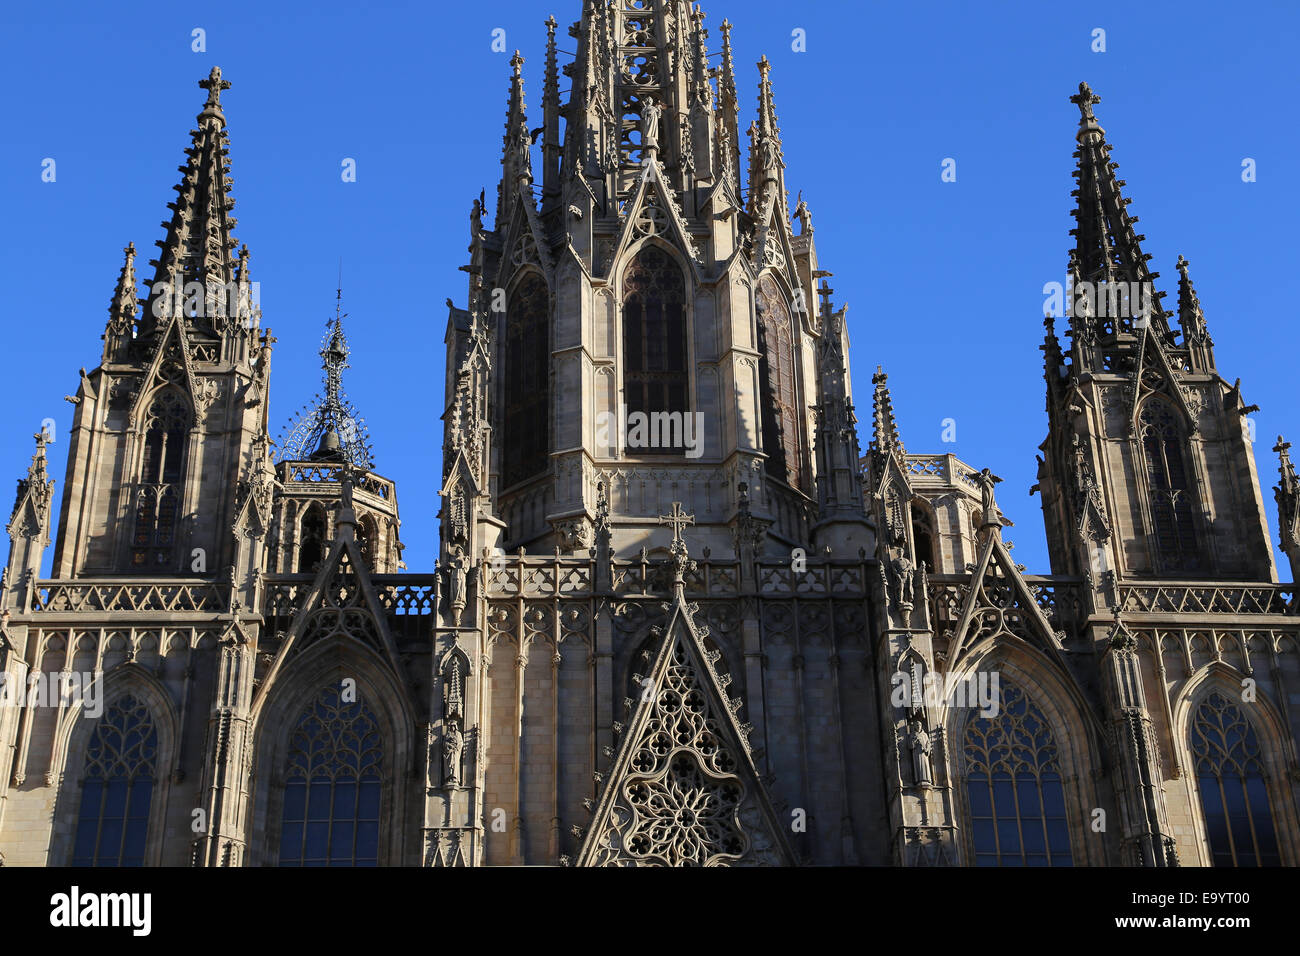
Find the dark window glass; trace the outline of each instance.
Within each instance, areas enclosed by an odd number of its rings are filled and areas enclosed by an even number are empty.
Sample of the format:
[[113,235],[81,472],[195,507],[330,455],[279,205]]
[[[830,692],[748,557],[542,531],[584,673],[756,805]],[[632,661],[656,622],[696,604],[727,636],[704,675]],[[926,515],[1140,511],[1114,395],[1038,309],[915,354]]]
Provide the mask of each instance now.
[[550,368],[549,293],[545,280],[531,271],[516,287],[508,304],[505,340],[505,374],[504,431],[502,456],[505,486],[509,486],[544,473],[549,465],[549,372]]
[[1001,679],[998,715],[986,719],[975,712],[966,725],[963,744],[967,768],[967,794],[971,817],[971,834],[976,866],[1072,866],[1067,817],[1054,735],[1042,714],[1022,690]]
[[325,515],[319,506],[310,506],[301,521],[296,573],[313,573],[318,570],[324,557],[324,549],[326,536]]
[[188,405],[178,389],[168,388],[158,393],[151,403],[146,420],[140,474],[135,493],[135,516],[131,558],[132,568],[146,571],[175,570],[175,547],[182,476],[187,450],[190,415]]
[[379,829],[384,751],[375,714],[361,700],[345,701],[338,686],[327,686],[304,712],[292,734],[287,767],[280,833],[279,865],[295,867],[310,866],[354,867],[377,866],[379,858]]
[[623,315],[624,357],[624,397],[629,418],[637,411],[651,417],[652,422],[669,421],[661,416],[668,412],[678,422],[676,426],[653,425],[638,436],[635,421],[629,420],[626,441],[629,455],[685,453],[684,431],[689,395],[687,360],[685,281],[680,268],[665,251],[653,245],[644,247],[628,269],[624,282]]
[[1214,866],[1278,866],[1281,862],[1265,780],[1265,773],[1256,732],[1239,708],[1219,692],[1213,692],[1199,705],[1193,719],[1191,744],[1195,760],[1197,781]]
[[757,299],[760,351],[760,384],[763,400],[763,432],[764,450],[768,456],[767,468],[769,473],[795,487],[803,488],[802,449],[802,421],[797,390],[795,327],[784,295],[775,281],[769,275],[760,282]]
[[73,850],[72,866],[137,867],[144,864],[147,835],[157,753],[157,734],[148,708],[134,697],[126,696],[114,703],[100,719],[93,732],[88,746],[81,787],[81,799]]
[[1190,487],[1184,455],[1184,443],[1175,408],[1163,399],[1151,398],[1142,406],[1139,422],[1150,495],[1150,504],[1156,548],[1155,565],[1165,574],[1201,570],[1200,554],[1196,542],[1194,513],[1195,491]]

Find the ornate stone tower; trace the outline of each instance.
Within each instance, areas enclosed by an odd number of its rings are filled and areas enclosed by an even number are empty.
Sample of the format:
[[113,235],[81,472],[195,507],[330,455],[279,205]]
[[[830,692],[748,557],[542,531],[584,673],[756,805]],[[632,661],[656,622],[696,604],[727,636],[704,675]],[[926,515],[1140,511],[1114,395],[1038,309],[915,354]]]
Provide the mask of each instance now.
[[[819,316],[809,307],[820,271],[807,204],[799,203],[800,234],[791,227],[785,167],[767,60],[761,61],[757,120],[751,125],[748,171],[740,165],[739,108],[726,23],[720,67],[709,69],[703,13],[680,1],[637,5],[590,3],[572,33],[580,50],[566,71],[574,87],[568,104],[560,106],[554,20],[550,21],[541,126],[529,133],[521,57],[514,57],[495,227],[484,228],[481,202],[472,214],[469,311],[453,310],[449,333],[447,468],[466,447],[480,457],[465,461],[465,477],[486,497],[483,511],[500,520],[471,546],[581,553],[591,541],[599,486],[608,495],[614,548],[667,545],[656,519],[674,499],[689,500],[696,513],[698,544],[727,547],[745,485],[753,517],[769,522],[765,546],[788,554],[793,547],[860,547],[863,522],[843,317],[827,304]],[[456,530],[467,511],[453,500]]]
[[147,299],[137,304],[135,248],[129,245],[104,335],[102,363],[93,373],[82,373],[69,441],[69,463],[55,545],[54,574],[66,578],[129,572],[156,575],[224,574],[236,560],[236,544],[230,533],[236,503],[227,490],[238,485],[258,455],[257,438],[265,433],[271,338],[259,330],[260,316],[251,288],[248,249],[236,250],[225,118],[219,98],[228,85],[216,69],[201,85],[209,92],[192,137],[162,241]]
[[[482,196],[471,212],[469,308],[452,308],[449,324],[442,532],[443,600],[437,657],[457,664],[458,710],[433,715],[439,740],[466,740],[467,763],[434,798],[427,841],[435,860],[616,862],[636,843],[640,860],[853,860],[881,835],[866,823],[878,798],[859,758],[877,748],[869,725],[848,720],[870,709],[864,605],[870,528],[862,499],[844,317],[824,287],[819,309],[811,305],[820,269],[807,203],[791,208],[769,62],[760,60],[756,119],[749,126],[748,160],[742,164],[740,105],[727,22],[718,67],[710,68],[704,12],[680,0],[608,4],[588,1],[570,34],[577,42],[568,103],[561,104],[555,21],[550,19],[540,126],[526,116],[522,57],[514,56],[495,221],[489,230]],[[695,686],[724,725],[744,706],[745,722],[722,734],[747,821],[722,842],[632,841],[638,815],[630,781],[695,790],[711,757],[692,751],[678,764],[638,776],[655,688]],[[772,786],[781,821],[765,809]],[[598,809],[588,831],[584,799]],[[435,673],[448,701],[451,678]]]
[[1244,403],[1239,385],[1227,385],[1216,366],[1211,338],[1184,259],[1179,258],[1178,338],[1168,323],[1175,315],[1160,308],[1163,292],[1158,291],[1132,217],[1093,106],[1100,100],[1084,85],[1073,99],[1082,113],[1078,135],[1075,245],[1070,255],[1067,297],[1069,348],[1062,351],[1049,315],[1044,347],[1049,432],[1039,476],[1054,572],[1090,576],[1098,588],[1116,577],[1183,580],[1205,578],[1274,581],[1276,576],[1247,415],[1255,408]]

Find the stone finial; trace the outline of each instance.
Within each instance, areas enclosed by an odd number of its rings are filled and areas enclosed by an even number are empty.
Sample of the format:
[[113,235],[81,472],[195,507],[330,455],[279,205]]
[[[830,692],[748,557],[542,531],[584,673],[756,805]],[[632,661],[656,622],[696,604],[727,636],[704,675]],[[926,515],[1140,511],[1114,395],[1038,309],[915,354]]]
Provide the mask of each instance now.
[[230,82],[223,79],[221,68],[217,66],[213,66],[207,79],[198,81],[198,86],[208,91],[208,95],[201,116],[212,115],[223,118],[220,96],[221,92],[231,87]]

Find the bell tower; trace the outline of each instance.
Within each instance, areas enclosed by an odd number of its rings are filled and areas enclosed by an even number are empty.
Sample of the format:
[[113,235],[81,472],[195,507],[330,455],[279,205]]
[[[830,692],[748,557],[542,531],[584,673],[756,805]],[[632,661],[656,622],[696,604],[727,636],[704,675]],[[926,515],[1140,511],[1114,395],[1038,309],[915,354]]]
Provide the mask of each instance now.
[[236,497],[232,490],[264,459],[268,385],[272,337],[261,329],[255,284],[250,281],[249,252],[234,240],[228,139],[221,95],[229,86],[216,66],[200,85],[207,93],[172,202],[147,295],[137,300],[135,247],[129,244],[112,302],[99,368],[80,374],[54,560],[55,578],[122,573],[161,575],[218,574],[236,563],[236,545],[230,530],[235,519]]
[[[1239,383],[1228,385],[1218,370],[1206,321],[1184,258],[1178,257],[1178,332],[1171,325],[1174,313],[1165,311],[1138,234],[1105,135],[1092,108],[1101,100],[1083,83],[1072,100],[1079,108],[1074,246],[1070,253],[1066,291],[1059,303],[1049,303],[1044,346],[1049,432],[1040,460],[1039,481],[1054,573],[1088,576],[1098,587],[1117,578],[1190,580],[1223,579],[1274,581],[1276,575],[1247,417],[1256,408],[1244,401]],[[1065,319],[1070,343],[1063,349],[1056,335],[1056,320]]]

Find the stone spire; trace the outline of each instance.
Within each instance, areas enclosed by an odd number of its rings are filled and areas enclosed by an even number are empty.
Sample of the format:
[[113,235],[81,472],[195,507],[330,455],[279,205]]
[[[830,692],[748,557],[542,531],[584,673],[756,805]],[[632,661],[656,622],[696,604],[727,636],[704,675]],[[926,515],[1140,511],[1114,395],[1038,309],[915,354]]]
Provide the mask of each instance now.
[[[193,329],[212,333],[221,331],[228,314],[228,298],[224,293],[236,279],[235,249],[239,246],[232,233],[237,221],[230,213],[236,201],[228,195],[232,186],[226,121],[220,100],[221,92],[231,86],[215,66],[207,79],[198,82],[208,95],[197,120],[197,129],[191,131],[192,143],[186,150],[187,163],[179,168],[183,178],[175,188],[179,198],[168,205],[173,217],[163,224],[167,235],[156,243],[161,253],[149,263],[156,269],[141,329],[146,338],[158,333],[161,318],[175,313],[177,292],[187,295],[186,285],[199,282],[206,292],[204,315],[189,317],[187,322]],[[156,298],[165,295],[168,301],[155,303]]]
[[102,360],[104,364],[128,361],[130,346],[133,340],[139,308],[136,289],[135,260],[136,250],[132,242],[124,250],[124,261],[109,309],[110,317],[103,337],[104,345]]
[[497,220],[499,225],[508,221],[508,214],[521,190],[530,188],[533,178],[531,155],[532,138],[528,126],[522,69],[525,59],[517,49],[510,62],[512,70],[503,148],[503,173],[498,192]]
[[317,396],[312,406],[302,409],[288,427],[287,436],[280,443],[280,461],[305,461],[342,462],[363,470],[370,470],[373,466],[373,454],[366,425],[344,393],[342,385],[342,371],[349,367],[347,361],[350,353],[343,327],[343,320],[347,315],[341,312],[341,288],[337,292],[336,315],[329,322],[320,353],[324,376],[324,392]]
[[1213,348],[1204,314],[1189,273],[1189,263],[1181,254],[1176,262],[1180,277],[1179,282],[1178,315],[1184,346],[1200,353],[1203,360],[1200,364],[1207,369],[1214,369]]
[[721,27],[723,39],[718,79],[719,85],[719,115],[720,134],[718,139],[719,159],[720,166],[729,180],[734,191],[739,196],[740,147],[739,142],[739,99],[731,40],[732,24],[724,19]]
[[770,76],[770,63],[765,56],[757,63],[760,75],[757,118],[750,128],[750,155],[749,178],[751,212],[759,213],[773,197],[772,190],[780,183],[780,173],[784,168],[784,163],[779,124],[775,113]]
[[544,118],[543,133],[543,164],[544,203],[547,208],[557,202],[561,194],[560,167],[563,149],[559,133],[561,110],[556,38],[557,21],[551,16],[546,19],[547,37],[544,92],[543,99]]
[[1147,263],[1151,256],[1142,252],[1140,243],[1146,237],[1135,232],[1138,217],[1130,216],[1127,210],[1129,202],[1120,192],[1125,182],[1114,175],[1119,165],[1110,159],[1110,146],[1092,108],[1101,101],[1086,83],[1081,83],[1077,94],[1069,99],[1080,108],[1081,118],[1077,139],[1079,146],[1075,153],[1078,163],[1073,175],[1079,186],[1071,193],[1078,200],[1073,215],[1077,226],[1069,233],[1076,238],[1075,253],[1081,280],[1090,283],[1137,283],[1153,290],[1154,326],[1168,338],[1164,312],[1157,307],[1164,293],[1154,292],[1153,282],[1160,274],[1149,271]]
[[872,381],[874,386],[873,407],[873,437],[869,449],[872,455],[873,467],[879,475],[885,457],[893,455],[901,460],[906,454],[896,422],[890,394],[887,383],[888,376],[879,365]]

